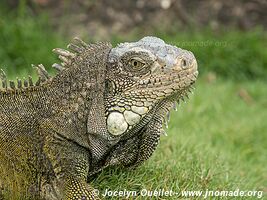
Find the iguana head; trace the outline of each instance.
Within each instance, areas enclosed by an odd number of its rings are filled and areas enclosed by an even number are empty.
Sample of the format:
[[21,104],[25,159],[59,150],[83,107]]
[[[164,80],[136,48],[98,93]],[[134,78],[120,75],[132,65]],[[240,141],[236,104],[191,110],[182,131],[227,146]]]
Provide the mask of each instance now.
[[145,37],[137,42],[129,43],[123,43],[112,49],[109,54],[108,58],[106,90],[107,90],[105,99],[106,103],[106,118],[107,128],[110,134],[116,137],[123,136],[147,124],[154,116],[161,117],[167,114],[170,109],[175,102],[184,97],[190,89],[190,88],[195,81],[198,74],[196,60],[193,54],[189,51],[167,44],[161,39],[154,37]]

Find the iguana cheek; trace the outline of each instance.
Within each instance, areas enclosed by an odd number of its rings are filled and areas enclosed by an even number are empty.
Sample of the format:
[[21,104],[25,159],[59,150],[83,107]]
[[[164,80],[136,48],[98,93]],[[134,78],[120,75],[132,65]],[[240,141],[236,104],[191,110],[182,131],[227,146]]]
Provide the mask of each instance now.
[[118,109],[118,111],[113,111],[108,114],[107,119],[107,128],[110,134],[115,135],[120,135],[127,131],[128,130],[130,130],[134,125],[139,123],[141,119],[149,110],[147,107],[145,107],[131,106],[131,108],[130,110],[126,110]]

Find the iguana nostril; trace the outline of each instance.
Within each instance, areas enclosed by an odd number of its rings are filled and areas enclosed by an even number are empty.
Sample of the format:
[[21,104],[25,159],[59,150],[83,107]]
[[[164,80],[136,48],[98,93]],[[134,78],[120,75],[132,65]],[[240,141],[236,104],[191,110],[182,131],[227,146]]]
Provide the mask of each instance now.
[[188,61],[182,58],[181,60],[181,58],[177,58],[173,65],[172,64],[171,69],[177,72],[181,71],[181,70],[189,68],[188,67]]
[[182,59],[181,62],[181,66],[183,69],[187,68],[187,61],[184,59]]

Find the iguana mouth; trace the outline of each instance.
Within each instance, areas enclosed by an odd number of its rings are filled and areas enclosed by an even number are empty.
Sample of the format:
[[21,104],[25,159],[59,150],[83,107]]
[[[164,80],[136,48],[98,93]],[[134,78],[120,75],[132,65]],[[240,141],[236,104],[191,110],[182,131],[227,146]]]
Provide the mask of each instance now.
[[163,98],[156,103],[152,108],[152,109],[148,111],[138,124],[138,126],[132,126],[134,127],[130,130],[128,132],[123,138],[128,138],[135,134],[138,134],[141,128],[146,126],[153,118],[157,118],[161,120],[161,124],[156,128],[161,129],[160,135],[167,135],[164,129],[163,130],[163,125],[165,125],[165,128],[168,128],[168,124],[170,120],[170,112],[172,109],[176,111],[177,111],[177,105],[180,105],[181,103],[186,101],[186,99],[189,99],[189,94],[192,93],[195,88],[193,86],[198,75],[197,71],[192,74],[192,80],[189,85],[185,87],[181,90],[177,90],[173,92],[164,98]]

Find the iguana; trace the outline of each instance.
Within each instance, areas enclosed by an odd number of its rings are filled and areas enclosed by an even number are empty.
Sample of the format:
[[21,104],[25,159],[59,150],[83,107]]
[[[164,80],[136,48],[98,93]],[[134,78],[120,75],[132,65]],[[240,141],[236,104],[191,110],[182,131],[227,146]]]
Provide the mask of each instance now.
[[145,37],[136,42],[122,43],[113,48],[109,43],[103,42],[88,44],[77,38],[68,46],[68,50],[57,48],[53,50],[59,57],[61,64],[52,64],[58,71],[57,75],[51,77],[42,64],[35,66],[38,73],[38,81],[34,84],[31,77],[23,80],[7,81],[5,73],[1,71],[2,86],[0,96],[0,180],[4,193],[9,193],[8,199],[17,199],[23,197],[52,200],[59,199],[64,199],[74,200],[99,199],[88,182],[89,177],[110,166],[136,167],[149,158],[157,147],[160,137],[164,133],[163,126],[166,114],[169,116],[169,110],[176,106],[176,102],[186,97],[198,75],[196,59],[191,52],[168,44],[156,37]]

